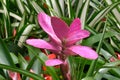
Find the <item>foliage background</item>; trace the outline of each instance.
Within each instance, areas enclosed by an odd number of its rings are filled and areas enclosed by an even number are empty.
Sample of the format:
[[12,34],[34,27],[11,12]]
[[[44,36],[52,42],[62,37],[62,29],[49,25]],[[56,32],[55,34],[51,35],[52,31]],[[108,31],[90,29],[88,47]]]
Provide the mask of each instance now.
[[[28,38],[45,38],[45,40],[47,35],[46,35],[39,26],[38,23],[37,18],[37,14],[40,12],[44,12],[52,16],[56,16],[61,18],[69,24],[70,24],[73,19],[77,17],[81,18],[82,24],[82,28],[85,29],[89,30],[91,32],[91,36],[79,43],[82,45],[85,45],[90,46],[95,49],[98,54],[99,54],[99,58],[98,59],[94,61],[86,60],[82,58],[78,57],[69,57],[69,59],[71,66],[72,72],[71,74],[73,78],[72,80],[94,80],[92,79],[99,80],[105,79],[108,80],[119,80],[120,78],[120,71],[119,66],[120,62],[119,60],[119,56],[116,55],[116,51],[119,55],[120,51],[120,1],[118,0],[0,0],[0,79],[5,80],[10,80],[10,79],[7,73],[7,70],[18,72],[22,75],[22,80],[27,80],[26,76],[27,77],[32,77],[33,79],[40,80],[44,80],[43,76],[39,76],[44,73],[44,71],[41,68],[42,65],[44,65],[44,62],[47,58],[47,56],[42,52],[38,49],[32,47],[25,44],[25,40]],[[46,73],[50,74],[53,78],[53,80],[60,80],[59,75],[60,74],[56,74],[56,70],[52,67],[47,67],[47,71],[45,71],[45,74]],[[30,56],[31,60],[28,62],[23,58],[26,56]],[[35,73],[32,73],[28,71],[32,68],[33,69]],[[113,58],[114,56],[115,61],[113,62],[110,61],[111,57]]]

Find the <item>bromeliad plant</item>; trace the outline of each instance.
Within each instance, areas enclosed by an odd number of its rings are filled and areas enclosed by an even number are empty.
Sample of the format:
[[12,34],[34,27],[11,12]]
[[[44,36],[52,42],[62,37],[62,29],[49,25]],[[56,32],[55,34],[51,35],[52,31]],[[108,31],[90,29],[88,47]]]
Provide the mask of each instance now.
[[47,49],[52,52],[56,53],[57,57],[57,59],[49,59],[45,62],[46,66],[53,66],[60,65],[62,73],[63,73],[64,79],[65,80],[71,80],[70,71],[69,65],[67,61],[67,57],[71,56],[72,55],[78,55],[85,58],[89,59],[93,59],[93,60],[98,58],[98,54],[93,50],[89,47],[75,44],[77,43],[77,42],[89,36],[90,35],[89,31],[85,30],[82,30],[81,27],[81,23],[79,18],[74,19],[69,28],[68,26],[64,21],[59,18],[55,17],[51,17],[46,14],[42,12],[38,14],[38,21],[42,28],[49,36],[50,41],[48,42],[44,41],[46,40],[38,39],[29,39],[25,42],[28,44],[33,46],[37,48],[43,49]]

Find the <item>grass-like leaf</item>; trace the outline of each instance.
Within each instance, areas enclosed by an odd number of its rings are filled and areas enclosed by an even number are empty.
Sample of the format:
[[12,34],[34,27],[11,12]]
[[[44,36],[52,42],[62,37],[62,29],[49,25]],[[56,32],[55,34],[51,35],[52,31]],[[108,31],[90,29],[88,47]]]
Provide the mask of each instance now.
[[[90,46],[91,46],[95,43],[100,41],[102,34],[103,33],[98,33],[100,34],[95,34],[97,35],[92,36],[87,39],[83,41],[83,44]],[[109,31],[105,33],[105,35],[104,39],[111,37],[112,37],[119,34],[119,33],[113,31]],[[91,43],[91,41],[92,41],[92,42]]]
[[[47,56],[38,49],[36,49],[30,46],[27,46],[28,50],[35,56],[39,59],[39,60],[44,66],[44,62],[47,60]],[[57,74],[56,73],[55,69],[52,67],[47,67],[46,65],[47,71],[47,72],[52,76],[53,80],[60,80]],[[38,55],[39,55],[39,56],[38,57]]]
[[84,29],[84,26],[86,22],[85,23],[86,20],[87,12],[89,5],[90,0],[86,0],[86,1],[83,6],[81,15],[80,20],[81,18],[81,24],[82,22],[81,28]]
[[0,38],[0,63],[3,64],[9,65],[15,67],[13,60],[11,57],[10,53],[4,41]]
[[117,2],[105,8],[97,14],[89,24],[89,26],[94,27],[92,26],[96,26],[94,25],[99,22],[106,14],[116,6],[119,4],[120,4],[120,0],[119,2]]
[[30,72],[26,70],[24,70],[14,67],[2,64],[0,64],[0,68],[6,69],[9,70],[20,73],[21,74],[25,75],[36,80],[44,80],[41,76]]

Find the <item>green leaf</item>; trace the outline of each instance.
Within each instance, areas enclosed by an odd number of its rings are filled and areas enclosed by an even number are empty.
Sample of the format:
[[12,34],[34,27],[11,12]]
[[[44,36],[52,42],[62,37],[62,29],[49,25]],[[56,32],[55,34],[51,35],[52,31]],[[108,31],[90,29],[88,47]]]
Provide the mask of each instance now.
[[66,2],[68,10],[68,14],[69,18],[74,18],[73,9],[72,10],[71,0],[66,0]]
[[[120,63],[120,61],[118,61],[114,62],[106,63],[106,64],[102,66],[103,67],[99,69],[99,73],[106,73],[112,69],[114,72],[118,67],[118,66]],[[119,71],[120,73],[120,70],[118,70]],[[115,69],[115,70],[114,71],[114,69]],[[120,75],[120,74],[119,73],[119,75]]]
[[[15,12],[13,13],[14,12],[9,12],[9,15],[14,18],[18,20],[19,21],[21,21],[22,18],[17,14]],[[4,10],[2,9],[0,9],[0,13],[5,14]]]
[[17,72],[24,75],[32,78],[36,80],[44,80],[41,76],[30,72],[26,70],[22,70],[22,69],[10,66],[2,64],[0,64],[0,68],[6,69],[9,70],[16,72]]
[[10,54],[10,53],[4,41],[0,38],[0,63],[3,64],[9,65],[14,67],[15,66]]
[[[95,43],[100,41],[102,34],[103,33],[98,33],[100,34],[97,34],[88,38],[87,39],[83,41],[83,45],[91,46]],[[104,39],[111,37],[112,37],[119,34],[120,33],[118,33],[114,31],[109,31],[105,33]]]
[[[96,51],[98,54],[99,57],[100,51],[102,47],[103,42],[106,30],[106,23],[108,22],[105,22],[104,28],[99,42],[98,45],[97,49],[96,50]],[[97,58],[96,60],[92,61],[92,62],[89,69],[87,73],[87,77],[89,77],[93,76],[94,71],[96,66],[96,64],[98,60]]]
[[92,77],[86,77],[81,80],[94,80],[94,78]]
[[[30,61],[26,69],[26,71],[27,69],[29,72],[32,67],[34,63],[37,58],[35,55]],[[21,79],[26,80],[26,76],[22,76],[24,77]]]
[[73,5],[77,5],[76,8],[76,13],[75,14],[77,18],[80,12],[81,12],[81,8],[83,3],[83,0],[76,0],[75,4]]
[[58,0],[62,11],[62,15],[65,16],[65,5],[64,0]]
[[19,32],[25,24],[26,22],[26,15],[28,14],[24,13],[22,17],[22,21],[21,19],[19,26],[18,31]]
[[116,77],[112,75],[108,74],[104,74],[103,77],[104,78],[108,80],[120,80],[120,78],[118,77]]
[[115,76],[120,78],[120,68],[116,67],[118,68],[113,68],[110,70],[109,71],[111,74]]
[[100,55],[103,55],[106,60],[109,60],[112,56],[109,52],[103,49],[100,50]]
[[90,0],[86,0],[86,1],[83,6],[80,19],[81,19],[81,24],[82,22],[81,28],[84,29],[84,26],[86,22],[85,23],[86,19],[87,11],[88,9]]
[[[30,52],[39,59],[39,60],[44,66],[44,62],[48,59],[46,55],[40,51],[41,50],[30,46],[25,46],[27,47],[29,52]],[[48,67],[47,65],[47,72],[52,76],[53,80],[60,80],[54,68],[52,67]],[[38,57],[38,55],[39,55],[39,56]]]
[[3,16],[4,24],[5,36],[5,38],[7,38],[11,36],[12,34],[12,28],[10,22],[10,17],[8,9],[8,2],[5,0],[6,1],[1,0],[2,5],[4,12]]
[[41,72],[42,68],[41,70],[42,66],[41,62],[37,59],[33,62],[35,63],[33,64],[31,69],[35,72],[33,73],[40,74],[42,72],[42,70]]
[[21,48],[23,45],[23,44],[28,37],[29,33],[32,31],[33,27],[37,26],[34,24],[29,24],[29,25],[22,27],[25,29],[23,29],[19,39],[18,42],[18,44]]
[[[109,44],[110,43],[104,40],[103,43],[105,47],[105,50],[107,48],[108,52],[110,52],[111,55],[113,55],[113,56],[117,56],[115,55],[115,52],[112,46],[111,46],[111,44]],[[92,34],[94,34],[94,35],[99,35],[97,34],[98,32],[95,31],[93,28],[89,27],[89,26],[85,27],[86,29],[89,30]],[[86,40],[84,44],[84,40],[83,40],[83,43],[81,44],[86,45]],[[90,43],[92,45],[88,45],[88,46],[92,46],[94,44],[94,41],[93,44]],[[118,33],[115,31],[115,33],[117,33],[116,35],[118,35],[119,33]],[[104,39],[105,39],[105,36],[104,36]],[[93,37],[93,36],[90,36]],[[101,33],[100,33],[101,34]],[[109,37],[108,37],[109,38]],[[92,41],[91,41],[92,42]],[[96,43],[96,42],[95,43]],[[89,43],[88,43],[89,44]]]
[[98,13],[92,20],[89,24],[89,26],[93,27],[93,25],[94,27],[96,23],[97,24],[106,14],[119,4],[120,4],[120,0],[119,2],[117,2],[105,8]]
[[[59,0],[51,0],[51,4],[53,7],[53,8],[57,14],[57,15],[61,17],[62,16],[63,16],[62,10],[60,4],[59,5]],[[64,0],[60,0],[62,1]]]
[[[102,68],[99,69],[99,71],[97,73],[94,78],[99,80],[101,80],[101,78],[103,78],[103,77],[107,79],[107,77],[105,75],[108,75],[107,73],[108,73],[108,71],[111,72],[113,75],[111,75],[111,77],[113,77],[116,78],[115,80],[116,80],[119,74],[119,77],[120,77],[120,71],[118,67],[119,64],[120,64],[120,61],[116,61],[116,62],[110,62],[110,63],[106,63],[105,65],[101,66]],[[109,75],[110,76],[110,75]],[[114,75],[114,76],[113,76]],[[116,77],[115,77],[116,76]]]
[[0,79],[3,80],[7,80],[1,75],[0,74]]
[[15,38],[15,42],[18,43],[19,38],[21,37],[22,33],[24,30],[26,26],[27,21],[26,20],[26,13],[24,13],[22,19],[19,24],[18,28],[17,29],[17,34]]
[[16,19],[17,20],[21,21],[22,19],[20,16],[15,13],[11,12],[9,12],[10,16]]
[[107,49],[110,54],[116,57],[115,51],[114,50],[112,46],[110,46],[112,45],[108,43],[110,42],[104,41],[103,42],[103,43]]
[[18,58],[14,53],[10,53],[11,56],[14,63],[14,64],[18,64]]
[[26,1],[30,1],[29,2],[33,8],[37,13],[42,12],[44,12],[42,8],[37,4],[38,3],[33,0],[28,0]]
[[19,64],[21,69],[26,69],[26,68],[28,64],[27,62],[21,54],[18,54],[18,58]]
[[18,8],[22,15],[23,13],[24,15],[25,10],[22,0],[16,0],[16,3]]
[[[119,16],[120,18],[120,14],[117,8],[114,8],[112,11],[112,12],[115,17],[113,18],[117,18],[116,19],[120,25],[120,20]],[[113,2],[112,0],[105,0],[109,6],[110,5],[114,3]]]

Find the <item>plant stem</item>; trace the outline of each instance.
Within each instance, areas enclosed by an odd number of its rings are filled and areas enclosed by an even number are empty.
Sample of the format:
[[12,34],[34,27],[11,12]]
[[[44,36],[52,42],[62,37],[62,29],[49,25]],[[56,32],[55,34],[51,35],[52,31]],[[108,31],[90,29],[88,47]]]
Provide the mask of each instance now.
[[68,67],[64,64],[62,64],[61,63],[60,68],[62,72],[63,78],[64,80],[68,80],[67,75],[68,70],[67,69],[66,67]]

